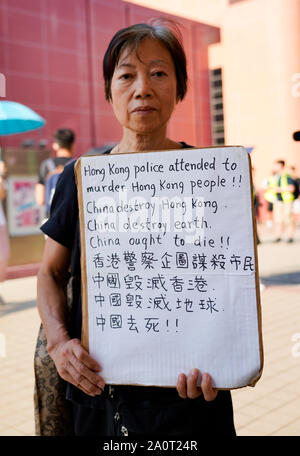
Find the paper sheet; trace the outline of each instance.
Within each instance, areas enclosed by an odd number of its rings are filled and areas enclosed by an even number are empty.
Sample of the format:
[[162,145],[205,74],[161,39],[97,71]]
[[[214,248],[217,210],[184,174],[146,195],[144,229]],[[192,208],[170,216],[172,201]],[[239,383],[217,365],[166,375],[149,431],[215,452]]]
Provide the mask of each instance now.
[[261,373],[263,362],[257,263],[253,215],[252,192],[249,156],[243,147],[204,148],[140,153],[81,157],[76,166],[80,213],[83,285],[83,342],[103,368],[101,374],[108,384],[126,384],[175,386],[179,372],[187,373],[194,367],[211,375],[215,387],[228,389],[255,384]]

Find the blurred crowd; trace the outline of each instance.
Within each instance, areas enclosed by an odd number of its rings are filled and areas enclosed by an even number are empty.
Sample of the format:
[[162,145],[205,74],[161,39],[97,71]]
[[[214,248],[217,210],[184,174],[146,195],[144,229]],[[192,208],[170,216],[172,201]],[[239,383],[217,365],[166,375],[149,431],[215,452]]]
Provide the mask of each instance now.
[[258,220],[265,222],[266,227],[274,231],[274,237],[273,242],[277,243],[283,241],[290,243],[294,242],[295,231],[300,224],[300,178],[296,171],[295,166],[286,163],[285,160],[275,160],[269,176],[264,179],[261,186],[261,190],[259,194],[255,194],[255,207]]

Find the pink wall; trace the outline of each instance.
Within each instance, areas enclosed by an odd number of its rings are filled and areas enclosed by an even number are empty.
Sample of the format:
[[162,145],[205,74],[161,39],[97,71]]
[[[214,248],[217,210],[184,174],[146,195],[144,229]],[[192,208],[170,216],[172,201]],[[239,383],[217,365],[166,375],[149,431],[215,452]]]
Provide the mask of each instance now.
[[[67,127],[74,129],[77,135],[76,155],[83,153],[93,145],[100,146],[104,143],[118,141],[122,131],[114,117],[109,104],[105,101],[102,77],[102,59],[107,46],[114,33],[119,29],[136,22],[143,22],[160,14],[155,11],[116,0],[107,1],[103,0],[0,0],[0,72],[6,76],[6,99],[26,104],[39,113],[47,122],[46,126],[40,131],[5,138],[4,145],[17,147],[26,138],[32,138],[38,141],[45,138],[51,141],[53,132],[56,128]],[[180,18],[178,22],[182,25],[185,49],[187,54],[190,83],[187,98],[177,108],[169,127],[170,136],[176,140],[182,140],[201,146],[211,145],[208,73],[208,44],[219,41],[219,32],[217,28]]]

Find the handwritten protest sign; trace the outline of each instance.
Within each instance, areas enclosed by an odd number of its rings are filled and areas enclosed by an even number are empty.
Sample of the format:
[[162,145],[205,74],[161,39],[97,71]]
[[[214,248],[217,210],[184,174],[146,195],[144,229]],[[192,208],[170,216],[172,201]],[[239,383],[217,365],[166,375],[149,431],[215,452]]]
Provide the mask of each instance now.
[[223,147],[81,157],[76,164],[76,174],[80,215],[83,323],[82,342],[103,368],[101,374],[108,384],[127,384],[175,386],[179,372],[187,373],[194,367],[211,374],[215,386],[219,388],[235,388],[255,384],[261,374],[263,353],[262,348],[260,306],[251,177],[249,156],[243,147]]

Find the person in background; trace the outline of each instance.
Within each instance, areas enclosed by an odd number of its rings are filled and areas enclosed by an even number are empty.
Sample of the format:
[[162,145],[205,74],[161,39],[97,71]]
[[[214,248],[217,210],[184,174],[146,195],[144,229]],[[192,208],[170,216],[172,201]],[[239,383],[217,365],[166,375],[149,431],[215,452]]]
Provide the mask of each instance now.
[[264,198],[267,202],[267,214],[266,227],[268,228],[272,228],[273,224],[273,206],[274,202],[277,198],[276,193],[273,188],[277,186],[277,181],[276,174],[274,170],[272,170],[271,174],[268,178],[264,180],[262,184],[262,188],[266,190],[264,194]]
[[[74,172],[74,162],[66,166],[59,180],[52,204],[50,219],[40,228],[48,237],[38,278],[37,296],[38,308],[47,338],[47,349],[55,364],[59,375],[67,382],[67,397],[72,403],[75,435],[120,436],[155,435],[160,434],[179,438],[186,435],[215,437],[220,435],[235,436],[232,404],[230,391],[218,391],[213,385],[211,375],[194,368],[187,374],[178,372],[176,388],[168,388],[121,385],[106,385],[104,380],[98,373],[102,368],[81,344],[81,299],[80,276],[78,291],[73,296],[71,323],[67,325],[68,316],[65,292],[66,278],[71,264],[71,276],[80,275],[80,238],[77,193]],[[169,150],[193,147],[183,142],[177,142],[167,136],[167,126],[177,104],[184,98],[187,88],[186,57],[179,37],[175,29],[160,22],[151,24],[136,24],[118,31],[111,40],[103,60],[103,69],[106,99],[111,103],[115,116],[124,129],[120,143],[106,152],[113,154],[154,150]]]
[[293,206],[295,186],[292,177],[288,173],[286,169],[284,160],[277,160],[274,165],[274,169],[276,174],[275,178],[276,178],[277,185],[270,188],[276,193],[276,199],[273,206],[275,229],[275,238],[274,242],[280,242],[283,233],[286,228],[287,232],[287,242],[293,242],[294,229],[295,229],[292,210],[293,210]]
[[[5,176],[6,170],[5,163],[0,159],[0,282],[4,281],[6,277],[6,273],[8,261],[10,254],[10,245],[5,214],[4,213],[2,201],[5,199],[7,190],[6,185]],[[6,304],[4,300],[0,295],[0,305]]]
[[52,145],[55,155],[53,158],[49,158],[43,161],[40,166],[38,181],[35,192],[36,200],[39,205],[43,205],[47,203],[46,198],[45,187],[46,181],[50,178],[52,174],[62,172],[64,167],[72,158],[74,144],[75,138],[75,133],[71,129],[66,128],[62,129],[58,129],[54,134],[54,140]]
[[294,182],[295,188],[294,192],[293,211],[293,215],[294,221],[296,228],[300,223],[300,177],[297,175],[295,166],[289,166],[288,171]]

